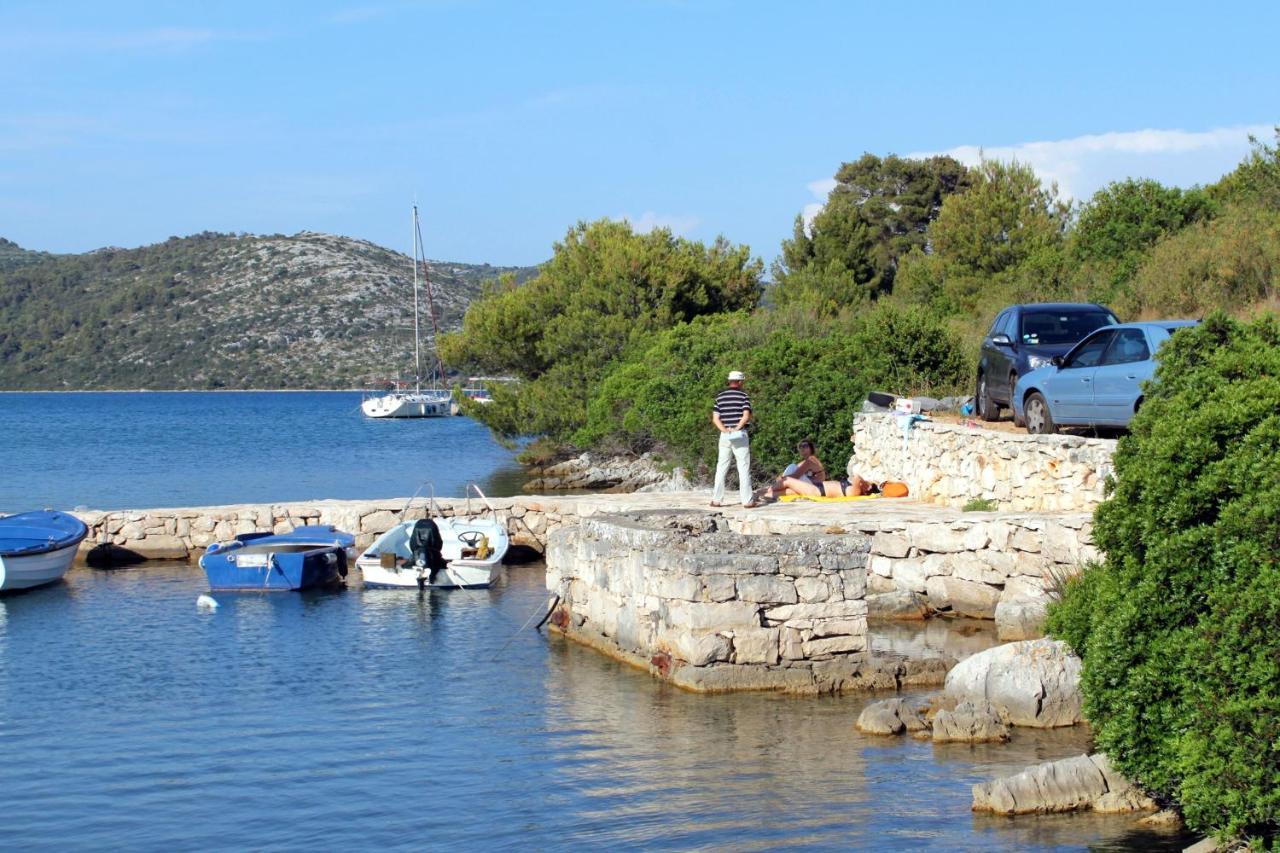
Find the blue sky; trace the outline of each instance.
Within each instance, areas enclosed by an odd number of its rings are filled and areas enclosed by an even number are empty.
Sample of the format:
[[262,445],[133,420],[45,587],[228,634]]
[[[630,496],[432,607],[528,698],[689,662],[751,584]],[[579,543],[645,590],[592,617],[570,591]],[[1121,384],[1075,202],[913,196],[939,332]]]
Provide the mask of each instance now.
[[538,262],[577,220],[626,216],[640,227],[662,224],[704,241],[722,234],[770,260],[799,212],[819,202],[837,165],[864,152],[1018,156],[1078,198],[1126,174],[1185,184],[1215,180],[1249,150],[1244,137],[1280,123],[1280,3],[733,3],[714,0],[607,2],[390,2],[28,3],[2,0],[0,15],[0,234],[30,248],[78,252],[105,245],[134,246],[204,230],[282,233],[311,230],[359,236],[405,252],[409,248],[408,205],[418,198],[429,257],[502,264]]

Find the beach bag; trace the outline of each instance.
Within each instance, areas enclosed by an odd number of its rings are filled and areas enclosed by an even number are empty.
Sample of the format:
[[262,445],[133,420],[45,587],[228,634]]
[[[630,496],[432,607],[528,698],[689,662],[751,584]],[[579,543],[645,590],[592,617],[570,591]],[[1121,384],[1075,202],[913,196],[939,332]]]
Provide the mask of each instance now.
[[881,493],[883,497],[890,498],[897,498],[909,496],[909,489],[905,483],[896,481],[887,481],[881,485]]

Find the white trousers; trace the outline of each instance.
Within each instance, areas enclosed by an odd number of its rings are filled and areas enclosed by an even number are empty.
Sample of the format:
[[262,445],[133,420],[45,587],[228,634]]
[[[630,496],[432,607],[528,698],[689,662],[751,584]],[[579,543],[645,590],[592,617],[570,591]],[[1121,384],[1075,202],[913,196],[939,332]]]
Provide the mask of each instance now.
[[745,505],[751,501],[752,493],[750,478],[750,440],[745,437],[736,441],[731,441],[728,433],[721,432],[719,438],[717,467],[714,481],[713,502],[722,503],[724,498],[726,478],[732,459],[736,459],[741,503]]

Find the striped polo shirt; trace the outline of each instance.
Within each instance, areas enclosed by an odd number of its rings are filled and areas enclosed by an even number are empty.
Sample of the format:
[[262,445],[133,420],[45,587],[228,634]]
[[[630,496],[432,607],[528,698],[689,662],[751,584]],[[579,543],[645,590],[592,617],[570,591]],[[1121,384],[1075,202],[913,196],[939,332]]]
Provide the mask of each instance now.
[[725,427],[732,429],[736,427],[742,417],[744,411],[752,411],[751,403],[747,394],[743,390],[729,388],[719,393],[716,398],[713,411],[719,414],[721,421]]

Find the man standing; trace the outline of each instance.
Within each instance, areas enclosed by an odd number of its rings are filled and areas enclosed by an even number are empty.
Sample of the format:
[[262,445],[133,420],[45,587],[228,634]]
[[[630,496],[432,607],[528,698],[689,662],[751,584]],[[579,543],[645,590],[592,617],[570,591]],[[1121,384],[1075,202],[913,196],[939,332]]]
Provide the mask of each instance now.
[[731,456],[736,458],[741,502],[744,507],[753,508],[758,505],[752,498],[750,478],[750,439],[746,430],[752,415],[751,403],[748,396],[742,389],[745,374],[735,370],[728,374],[728,388],[717,395],[712,411],[712,421],[719,431],[718,459],[711,506],[721,507],[724,496],[726,476],[729,469]]

